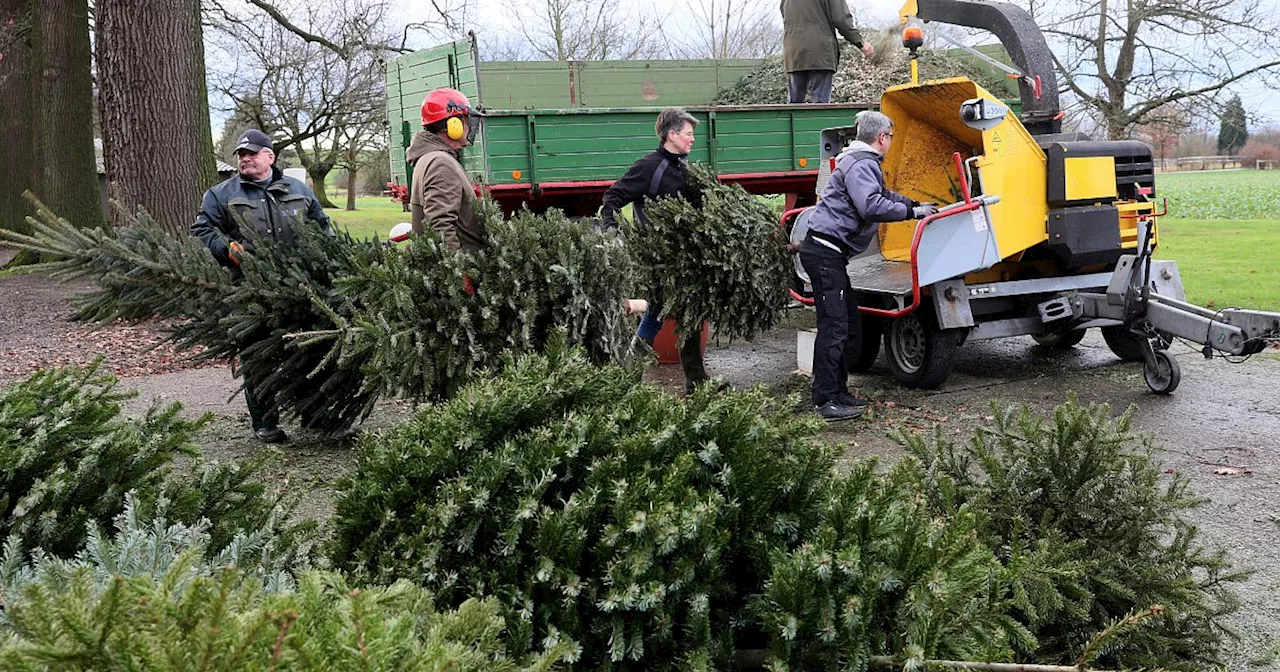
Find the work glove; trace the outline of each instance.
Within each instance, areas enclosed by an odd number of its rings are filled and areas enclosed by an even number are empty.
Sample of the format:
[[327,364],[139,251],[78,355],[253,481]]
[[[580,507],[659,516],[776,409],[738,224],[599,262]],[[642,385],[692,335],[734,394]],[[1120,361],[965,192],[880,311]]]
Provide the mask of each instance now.
[[920,203],[911,209],[912,218],[918,220],[937,213],[939,211],[937,205],[930,203]]
[[243,245],[236,241],[231,241],[228,246],[228,250],[227,255],[230,262],[236,266],[240,266],[243,257],[245,253],[245,249]]

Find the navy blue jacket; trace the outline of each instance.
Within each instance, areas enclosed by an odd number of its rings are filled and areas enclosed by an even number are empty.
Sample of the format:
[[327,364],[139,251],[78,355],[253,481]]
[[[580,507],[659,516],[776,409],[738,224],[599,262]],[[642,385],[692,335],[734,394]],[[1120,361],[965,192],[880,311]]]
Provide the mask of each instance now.
[[810,230],[841,246],[847,254],[859,254],[867,248],[882,222],[904,221],[911,218],[912,208],[919,204],[911,199],[888,189],[885,184],[881,164],[883,157],[864,142],[855,142],[837,157],[837,164],[808,222]]
[[248,226],[257,230],[258,238],[272,240],[285,244],[292,244],[297,238],[297,227],[305,224],[306,220],[315,220],[325,232],[330,232],[330,221],[310,188],[300,181],[283,175],[279,168],[272,166],[271,181],[265,189],[252,181],[234,176],[211,188],[205,192],[200,212],[191,227],[191,233],[200,239],[221,264],[230,265],[228,254],[230,241],[236,241],[251,250],[253,246],[243,231]]

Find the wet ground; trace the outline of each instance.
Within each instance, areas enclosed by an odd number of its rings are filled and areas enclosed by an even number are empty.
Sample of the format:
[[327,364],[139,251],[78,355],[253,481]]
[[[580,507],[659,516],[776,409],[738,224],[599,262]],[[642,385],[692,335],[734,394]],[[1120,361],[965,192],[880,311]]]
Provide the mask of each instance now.
[[[1198,352],[1179,344],[1172,348],[1182,366],[1182,384],[1171,397],[1150,395],[1142,379],[1141,365],[1118,362],[1095,331],[1073,350],[1055,351],[1038,346],[1028,337],[969,343],[961,348],[953,375],[938,391],[912,391],[896,385],[882,362],[866,375],[850,376],[851,389],[876,401],[866,418],[830,426],[823,437],[843,447],[847,461],[869,456],[898,459],[903,453],[888,435],[895,431],[933,432],[935,428],[961,439],[991,416],[991,405],[1028,404],[1046,413],[1074,392],[1083,403],[1107,403],[1116,414],[1136,404],[1136,429],[1155,436],[1164,465],[1188,475],[1196,492],[1210,499],[1194,516],[1208,542],[1227,548],[1236,563],[1258,570],[1238,591],[1245,604],[1231,622],[1242,639],[1228,651],[1231,670],[1280,669],[1273,659],[1280,648],[1280,447],[1280,351],[1269,350],[1242,364],[1204,360]],[[261,449],[248,433],[248,417],[228,367],[217,367],[125,378],[125,384],[141,392],[127,410],[139,413],[152,400],[179,401],[192,413],[212,412],[214,419],[199,439],[208,457],[233,460]],[[809,379],[796,373],[796,329],[812,326],[812,313],[794,311],[784,325],[752,343],[712,345],[707,356],[709,369],[739,387],[766,384],[780,394],[794,393],[806,399]],[[43,342],[62,349],[75,346],[59,334],[68,333],[66,291],[40,278],[0,278],[0,353],[19,346],[28,350]],[[306,514],[322,518],[330,512],[330,486],[352,466],[350,444],[295,430],[276,478],[279,485],[307,490]],[[373,431],[390,426],[413,410],[407,402],[383,402],[362,428]],[[679,388],[679,366],[660,366],[647,375],[654,382]],[[1214,475],[1222,466],[1236,469],[1238,475]]]

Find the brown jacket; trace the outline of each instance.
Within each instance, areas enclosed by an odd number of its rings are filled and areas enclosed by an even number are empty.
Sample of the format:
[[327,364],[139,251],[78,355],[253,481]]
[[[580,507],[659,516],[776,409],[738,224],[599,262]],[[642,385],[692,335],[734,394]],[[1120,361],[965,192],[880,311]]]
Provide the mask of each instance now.
[[855,46],[861,47],[862,37],[855,27],[846,0],[781,0],[784,29],[783,47],[785,71],[792,72],[813,70],[824,71],[836,71],[839,59],[839,45],[835,35],[836,30],[849,42]]
[[412,139],[406,158],[413,168],[410,196],[413,232],[423,233],[427,224],[440,233],[446,245],[453,250],[479,251],[485,246],[484,233],[475,209],[475,191],[458,158],[457,152],[438,136],[421,130]]

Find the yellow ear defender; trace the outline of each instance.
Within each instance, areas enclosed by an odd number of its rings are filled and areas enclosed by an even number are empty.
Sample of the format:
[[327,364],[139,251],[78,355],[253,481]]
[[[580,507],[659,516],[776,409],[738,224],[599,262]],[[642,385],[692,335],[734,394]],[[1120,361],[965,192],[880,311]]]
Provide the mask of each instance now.
[[446,131],[449,138],[456,141],[462,139],[465,135],[464,123],[460,117],[454,116],[448,118],[446,122]]

